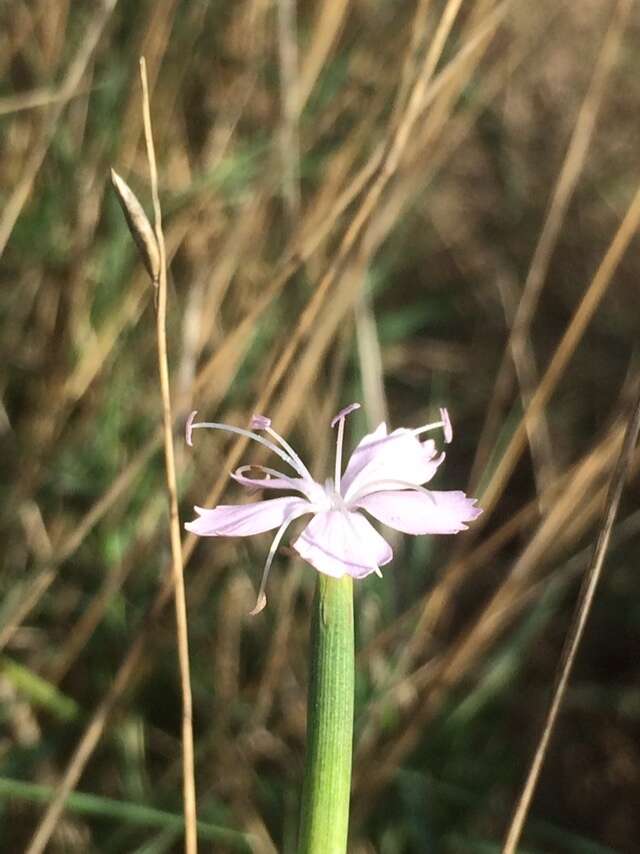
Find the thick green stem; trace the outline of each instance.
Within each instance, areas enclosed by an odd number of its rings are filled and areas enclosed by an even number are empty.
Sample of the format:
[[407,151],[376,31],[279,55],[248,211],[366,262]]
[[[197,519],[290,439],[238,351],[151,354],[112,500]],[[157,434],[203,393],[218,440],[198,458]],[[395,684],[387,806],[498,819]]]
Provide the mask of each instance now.
[[352,755],[354,694],[354,654],[353,583],[351,577],[336,579],[320,574],[317,583],[311,632],[311,667],[308,700],[307,744],[299,845],[299,854],[346,854],[347,845]]

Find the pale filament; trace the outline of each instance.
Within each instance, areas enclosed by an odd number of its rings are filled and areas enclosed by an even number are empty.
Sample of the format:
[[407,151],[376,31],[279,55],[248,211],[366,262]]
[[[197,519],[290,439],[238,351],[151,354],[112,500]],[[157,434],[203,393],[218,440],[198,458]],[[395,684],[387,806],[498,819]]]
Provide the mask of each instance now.
[[[267,599],[265,591],[270,571],[276,552],[283,537],[287,529],[292,522],[302,514],[291,515],[284,520],[275,535],[270,547],[264,566],[259,590],[255,606],[249,613],[250,616],[254,616],[262,611],[267,603]],[[309,508],[304,511],[306,513],[314,513],[318,511],[313,505],[309,505]]]
[[450,420],[446,409],[440,409],[441,419],[440,421],[431,423],[410,431],[417,436],[425,432],[431,431],[440,428],[443,430],[445,437],[445,442],[449,444],[452,440],[452,429]]
[[190,424],[190,429],[202,428],[215,429],[240,435],[255,441],[272,451],[293,468],[303,477],[310,477],[309,472],[296,455],[291,456],[276,445],[250,430],[213,422],[201,422]]
[[289,444],[288,442],[269,426],[265,430],[268,434],[278,441],[296,464],[294,467],[304,476],[311,479],[311,475],[299,456]]

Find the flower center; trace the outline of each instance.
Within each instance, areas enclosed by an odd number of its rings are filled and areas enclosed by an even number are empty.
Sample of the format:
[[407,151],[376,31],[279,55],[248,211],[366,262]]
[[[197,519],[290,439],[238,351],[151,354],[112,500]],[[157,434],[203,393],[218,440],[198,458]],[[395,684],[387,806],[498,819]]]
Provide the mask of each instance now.
[[324,491],[329,504],[329,509],[338,510],[345,512],[347,511],[347,506],[342,496],[336,488],[333,478],[328,478],[325,482]]

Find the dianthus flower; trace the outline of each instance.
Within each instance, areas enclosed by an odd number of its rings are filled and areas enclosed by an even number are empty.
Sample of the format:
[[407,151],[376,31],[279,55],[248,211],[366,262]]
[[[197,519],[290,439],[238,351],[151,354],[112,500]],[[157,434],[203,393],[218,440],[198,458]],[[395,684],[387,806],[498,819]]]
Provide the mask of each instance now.
[[[184,526],[187,530],[201,536],[246,536],[277,529],[266,559],[256,606],[251,613],[256,615],[266,604],[266,582],[277,549],[289,525],[304,514],[311,514],[312,518],[293,543],[293,548],[318,571],[337,578],[347,574],[355,578],[363,578],[373,572],[381,576],[380,567],[392,561],[393,549],[360,511],[364,511],[380,522],[401,532],[415,535],[459,533],[483,511],[462,491],[428,491],[423,485],[430,481],[445,458],[444,452],[438,453],[433,439],[419,440],[422,434],[438,428],[443,430],[445,444],[452,442],[452,427],[447,411],[440,409],[441,420],[415,429],[400,428],[389,433],[385,422],[362,438],[342,472],[342,451],[345,417],[360,406],[354,403],[340,411],[331,422],[332,427],[338,426],[334,478],[328,478],[323,485],[314,480],[299,456],[283,438],[273,430],[269,419],[259,415],[253,417],[250,430],[209,422],[194,423],[195,411],[188,419],[186,430],[187,444],[192,445],[192,431],[197,428],[219,429],[245,436],[261,444],[278,456],[296,473],[292,476],[265,466],[241,466],[230,476],[244,487],[291,491],[299,494],[238,505],[219,505],[212,509],[194,507],[198,517]],[[261,477],[247,476],[250,470],[261,472]],[[257,430],[267,433],[269,440],[258,434]]]

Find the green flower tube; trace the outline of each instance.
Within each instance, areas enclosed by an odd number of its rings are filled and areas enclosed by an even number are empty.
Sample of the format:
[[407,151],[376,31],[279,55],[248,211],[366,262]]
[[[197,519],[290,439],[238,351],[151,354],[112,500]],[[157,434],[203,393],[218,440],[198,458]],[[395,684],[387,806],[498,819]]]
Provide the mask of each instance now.
[[317,581],[311,629],[311,668],[308,701],[307,742],[298,854],[345,854],[347,846],[352,758],[354,700],[354,649],[353,580],[348,576],[337,579],[319,574]]

